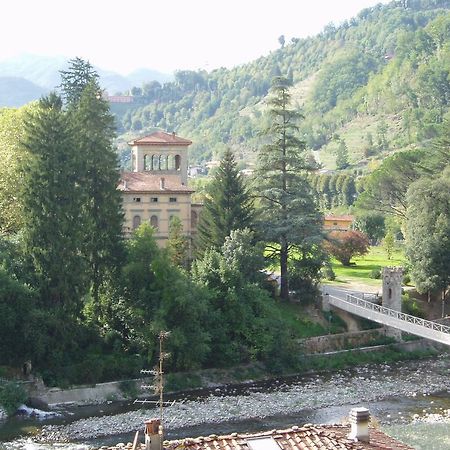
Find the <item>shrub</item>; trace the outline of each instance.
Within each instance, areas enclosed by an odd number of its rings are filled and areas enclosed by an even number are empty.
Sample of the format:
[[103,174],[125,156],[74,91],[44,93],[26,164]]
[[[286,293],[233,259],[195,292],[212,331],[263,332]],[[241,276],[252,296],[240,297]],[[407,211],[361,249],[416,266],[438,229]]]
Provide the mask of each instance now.
[[0,405],[7,413],[9,415],[13,414],[21,404],[25,403],[27,399],[27,394],[21,385],[15,382],[9,381],[0,381]]
[[352,230],[348,231],[333,231],[328,235],[328,239],[325,244],[326,249],[328,252],[345,266],[350,266],[350,260],[355,256],[361,256],[365,254],[369,251],[369,241],[366,235],[356,230]]
[[370,278],[375,279],[381,279],[381,268],[379,267],[372,269],[369,275]]

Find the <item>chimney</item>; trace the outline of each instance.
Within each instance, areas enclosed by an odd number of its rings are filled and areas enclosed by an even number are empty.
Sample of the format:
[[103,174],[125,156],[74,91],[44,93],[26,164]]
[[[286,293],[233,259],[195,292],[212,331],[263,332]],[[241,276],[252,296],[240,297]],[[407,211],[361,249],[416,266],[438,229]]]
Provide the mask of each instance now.
[[174,139],[175,135],[175,131],[172,131],[172,136]]
[[351,425],[351,429],[348,438],[356,441],[369,442],[369,429],[368,427],[370,419],[370,411],[366,408],[361,407],[357,408],[350,409],[349,421]]
[[160,178],[160,189],[163,190],[165,189],[165,180],[164,178]]
[[161,424],[160,419],[153,418],[144,422],[145,426],[145,450],[161,450],[162,448],[163,437],[162,436],[162,428]]

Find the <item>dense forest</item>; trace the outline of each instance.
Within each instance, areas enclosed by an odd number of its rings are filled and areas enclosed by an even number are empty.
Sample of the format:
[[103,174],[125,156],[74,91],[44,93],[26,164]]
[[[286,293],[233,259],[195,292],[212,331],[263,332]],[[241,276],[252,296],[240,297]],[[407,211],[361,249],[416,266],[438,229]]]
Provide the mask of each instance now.
[[309,149],[316,151],[316,159],[328,168],[335,168],[339,148],[348,147],[349,163],[365,167],[373,159],[382,159],[387,153],[416,146],[436,136],[436,128],[448,111],[450,99],[450,81],[448,75],[450,67],[450,2],[446,0],[403,0],[362,10],[356,17],[337,26],[330,24],[319,35],[305,39],[295,39],[268,55],[229,70],[223,68],[212,71],[178,71],[173,82],[163,84],[152,82],[132,89],[136,102],[131,106],[113,105],[122,139],[149,132],[155,127],[172,130],[193,140],[191,162],[197,163],[220,158],[227,145],[247,164],[251,163],[262,140],[258,132],[265,126],[264,100],[274,76],[287,76],[294,83],[293,98],[306,116],[301,128]]

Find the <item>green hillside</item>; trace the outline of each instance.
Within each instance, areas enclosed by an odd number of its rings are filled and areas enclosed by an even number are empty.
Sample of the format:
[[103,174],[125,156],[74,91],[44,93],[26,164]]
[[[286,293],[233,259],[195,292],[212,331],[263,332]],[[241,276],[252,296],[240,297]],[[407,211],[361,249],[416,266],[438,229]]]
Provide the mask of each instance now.
[[137,89],[136,104],[116,111],[122,141],[158,128],[172,130],[193,140],[191,156],[193,163],[218,158],[226,146],[230,146],[247,162],[251,162],[255,150],[260,144],[259,131],[264,124],[264,100],[274,76],[282,74],[292,79],[294,98],[306,117],[301,130],[308,144],[324,167],[335,168],[335,149],[343,143],[348,147],[350,163],[364,168],[370,161],[383,158],[387,153],[421,145],[435,136],[435,128],[448,111],[450,100],[450,0],[401,0],[363,10],[355,17],[337,27],[329,25],[317,36],[305,39],[292,39],[290,43],[266,56],[232,69],[218,69],[209,73],[205,71],[178,71],[173,82],[162,84],[153,82]]

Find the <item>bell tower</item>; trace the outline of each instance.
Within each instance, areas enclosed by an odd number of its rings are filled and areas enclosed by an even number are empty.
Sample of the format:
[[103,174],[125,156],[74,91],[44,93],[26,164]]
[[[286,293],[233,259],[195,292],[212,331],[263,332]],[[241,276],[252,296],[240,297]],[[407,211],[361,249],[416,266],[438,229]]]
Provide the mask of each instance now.
[[174,133],[167,133],[159,131],[139,139],[130,142],[131,147],[132,169],[133,172],[146,173],[159,176],[170,175],[178,177],[181,184],[187,186],[188,152],[188,146],[191,145],[192,141],[179,137]]

